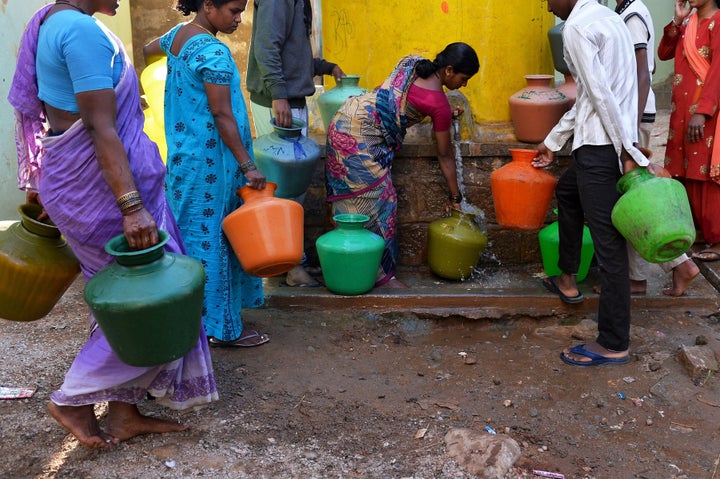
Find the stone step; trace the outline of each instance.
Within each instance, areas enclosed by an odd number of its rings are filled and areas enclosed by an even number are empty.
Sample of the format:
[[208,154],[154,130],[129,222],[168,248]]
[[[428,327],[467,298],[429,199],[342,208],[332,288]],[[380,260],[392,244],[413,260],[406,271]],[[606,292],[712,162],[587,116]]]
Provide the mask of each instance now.
[[[354,296],[336,295],[323,286],[317,287],[284,287],[282,277],[269,278],[265,280],[266,308],[309,310],[370,310],[378,313],[397,312],[410,312],[422,315],[447,317],[455,315],[470,318],[497,318],[523,315],[532,317],[592,315],[597,311],[599,295],[592,291],[592,286],[599,283],[599,272],[593,268],[586,279],[579,286],[586,298],[582,303],[575,305],[563,304],[557,296],[547,291],[541,284],[543,275],[541,265],[530,265],[522,267],[491,267],[478,272],[472,280],[461,282],[444,280],[433,275],[425,268],[400,268],[397,276],[408,285],[407,289],[376,288],[365,294]],[[687,311],[691,314],[706,315],[717,313],[719,308],[718,291],[702,274],[695,279],[686,294],[680,297],[671,297],[662,294],[662,288],[671,279],[656,265],[651,265],[651,274],[646,295],[632,295],[632,310],[663,311],[672,310]],[[703,269],[710,269],[706,263]]]

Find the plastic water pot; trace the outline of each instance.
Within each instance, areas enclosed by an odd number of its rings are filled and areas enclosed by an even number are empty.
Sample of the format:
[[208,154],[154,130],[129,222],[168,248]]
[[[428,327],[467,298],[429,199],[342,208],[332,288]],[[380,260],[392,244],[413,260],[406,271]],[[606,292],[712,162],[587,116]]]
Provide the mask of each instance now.
[[676,258],[689,249],[695,241],[695,230],[688,198],[684,186],[676,180],[652,175],[643,166],[632,170],[621,177],[616,186],[622,195],[614,207],[612,213],[612,223],[646,261],[653,263],[665,262]]
[[205,274],[202,264],[189,256],[163,251],[170,235],[160,230],[160,242],[153,247],[135,251],[131,250],[123,234],[114,237],[105,245],[105,250],[114,257],[115,261],[100,271],[88,281],[84,293],[85,299],[112,349],[121,361],[129,365],[145,367],[163,364],[184,356],[196,345],[200,334]]
[[326,287],[333,293],[347,295],[359,295],[371,290],[374,286],[385,246],[385,242],[382,237],[364,228],[364,226],[369,220],[369,216],[358,214],[340,214],[333,217],[337,228],[320,236],[315,242]]

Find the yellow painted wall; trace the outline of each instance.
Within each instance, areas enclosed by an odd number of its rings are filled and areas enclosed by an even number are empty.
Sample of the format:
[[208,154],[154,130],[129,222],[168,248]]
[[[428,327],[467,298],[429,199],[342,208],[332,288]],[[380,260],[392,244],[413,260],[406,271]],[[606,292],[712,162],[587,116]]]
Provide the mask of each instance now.
[[555,23],[555,17],[547,11],[547,3],[536,0],[322,0],[323,44],[323,55],[326,59],[338,63],[346,73],[361,75],[361,87],[370,88],[379,85],[391,71],[398,59],[407,54],[419,54],[432,59],[450,42],[461,41],[469,44],[477,51],[480,61],[480,70],[461,91],[469,100],[475,123],[496,123],[510,121],[508,98],[515,92],[525,86],[524,75],[535,73],[554,73],[547,32]]

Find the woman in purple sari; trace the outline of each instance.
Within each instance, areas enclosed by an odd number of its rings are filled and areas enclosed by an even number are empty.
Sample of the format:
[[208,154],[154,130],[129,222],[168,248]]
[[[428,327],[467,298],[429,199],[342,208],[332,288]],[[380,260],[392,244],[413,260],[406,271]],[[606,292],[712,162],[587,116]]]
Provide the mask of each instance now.
[[[167,231],[172,238],[164,247],[169,252],[184,253],[184,247],[174,219],[164,197],[164,167],[157,148],[144,132],[137,77],[120,41],[101,23],[91,16],[96,13],[115,15],[118,4],[105,0],[59,0],[39,10],[29,21],[19,49],[17,67],[8,98],[15,109],[20,188],[28,191],[28,201],[39,202],[67,240],[79,260],[86,281],[113,260],[104,250],[104,245],[112,237],[124,233],[132,249],[144,249],[158,243],[158,228]],[[160,404],[179,410],[202,406],[218,398],[206,336],[202,331],[195,348],[180,359],[156,367],[134,367],[122,363],[112,351],[92,316],[89,337],[70,368],[61,387],[50,395],[49,411],[52,417],[72,433],[86,448],[105,449],[140,434],[180,431],[187,427],[180,423],[143,416],[136,407],[150,395]],[[94,412],[94,403],[109,402],[104,431]]]

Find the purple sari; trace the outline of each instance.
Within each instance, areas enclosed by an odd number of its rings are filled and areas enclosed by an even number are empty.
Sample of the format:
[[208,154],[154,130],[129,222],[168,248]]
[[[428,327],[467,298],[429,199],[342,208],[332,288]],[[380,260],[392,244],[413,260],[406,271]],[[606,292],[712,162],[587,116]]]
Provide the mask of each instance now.
[[[52,4],[37,11],[30,21],[23,35],[18,55],[18,65],[8,98],[16,110],[16,142],[18,149],[20,189],[38,189],[46,211],[63,234],[78,258],[86,281],[113,260],[104,250],[104,245],[111,238],[123,232],[122,217],[113,194],[102,175],[91,138],[80,120],[61,135],[45,136],[42,104],[37,97],[35,59],[39,26]],[[119,401],[135,404],[145,399],[148,393],[156,398],[157,402],[173,409],[184,409],[205,404],[218,399],[218,395],[206,336],[203,330],[195,347],[183,358],[156,367],[137,367],[126,365],[114,354],[101,331],[91,316],[90,337],[76,357],[60,389],[51,394],[51,401],[62,406],[78,406],[107,401]],[[165,169],[156,146],[143,131],[144,119],[140,101],[137,77],[119,39],[113,38],[124,57],[124,70],[115,89],[117,101],[117,132],[127,152],[131,171],[146,208],[154,217],[159,228],[168,232],[172,238],[165,246],[166,251],[185,254],[184,247],[174,219],[164,196]]]

